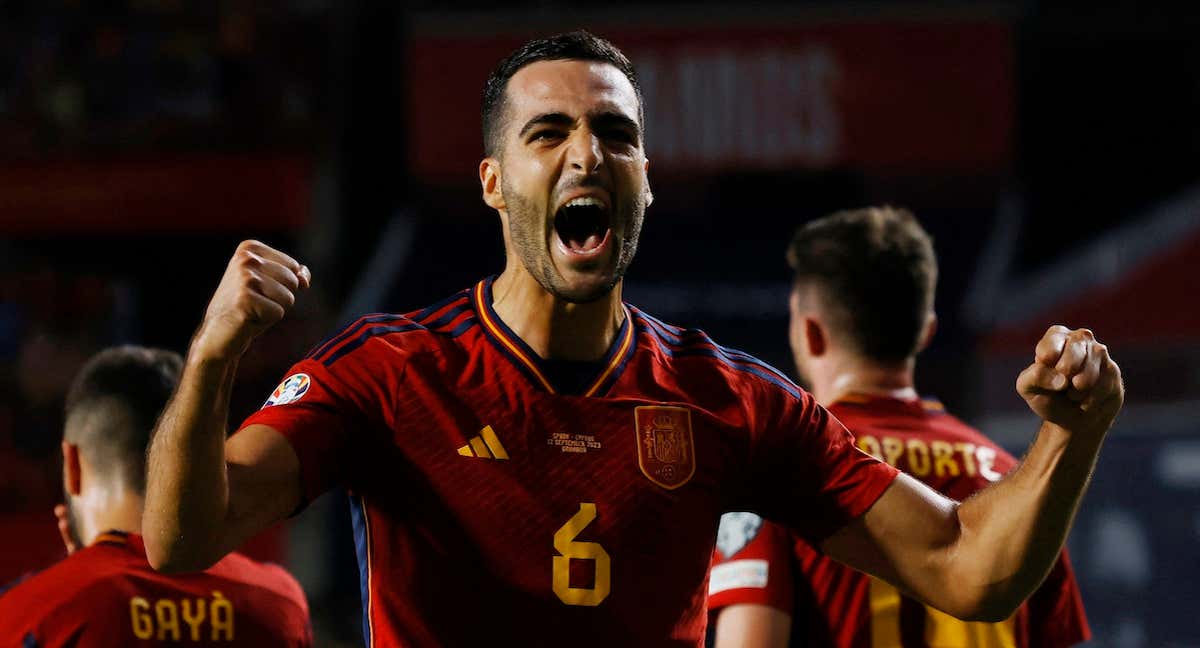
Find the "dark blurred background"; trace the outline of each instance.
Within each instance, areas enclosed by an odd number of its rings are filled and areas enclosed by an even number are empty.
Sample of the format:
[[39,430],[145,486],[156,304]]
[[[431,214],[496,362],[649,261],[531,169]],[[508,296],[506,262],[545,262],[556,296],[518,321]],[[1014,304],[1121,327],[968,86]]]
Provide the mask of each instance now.
[[[1200,646],[1200,629],[1193,620],[1200,593],[1200,150],[1200,6],[1135,3],[966,2],[610,3],[580,10],[565,2],[469,3],[456,8],[367,1],[0,0],[0,529],[0,583],[62,557],[50,507],[61,498],[59,447],[63,391],[82,362],[102,346],[129,341],[183,350],[237,241],[254,236],[292,253],[313,268],[314,285],[294,313],[257,343],[241,366],[234,419],[255,410],[293,361],[338,325],[364,311],[411,311],[503,267],[498,220],[478,199],[479,99],[484,79],[496,61],[529,37],[583,26],[611,39],[629,53],[643,78],[654,202],[625,293],[631,302],[674,323],[700,326],[722,341],[790,370],[786,341],[786,240],[796,225],[835,209],[887,202],[912,208],[934,235],[942,266],[938,300],[940,334],[918,364],[918,388],[1020,453],[1037,425],[1011,388],[1036,339],[1050,322],[1092,327],[1125,368],[1129,396],[1070,541],[1098,646]],[[250,553],[288,564],[306,586],[322,646],[359,642],[358,575],[343,495],[327,495],[286,525],[255,540]]]

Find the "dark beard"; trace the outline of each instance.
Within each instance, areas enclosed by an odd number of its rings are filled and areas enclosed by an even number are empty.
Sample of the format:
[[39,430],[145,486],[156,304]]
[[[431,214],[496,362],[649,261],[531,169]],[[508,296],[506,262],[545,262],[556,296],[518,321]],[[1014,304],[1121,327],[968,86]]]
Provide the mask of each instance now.
[[[570,288],[555,267],[542,235],[533,225],[545,218],[536,206],[509,186],[504,186],[513,250],[526,269],[545,290],[559,299],[568,303],[583,304],[594,302],[608,295],[624,276],[636,252],[646,204],[642,195],[614,206],[614,226],[620,223],[625,226],[622,238],[614,242],[617,246],[617,258],[610,278],[597,287],[584,290]],[[558,236],[553,231],[549,236]]]

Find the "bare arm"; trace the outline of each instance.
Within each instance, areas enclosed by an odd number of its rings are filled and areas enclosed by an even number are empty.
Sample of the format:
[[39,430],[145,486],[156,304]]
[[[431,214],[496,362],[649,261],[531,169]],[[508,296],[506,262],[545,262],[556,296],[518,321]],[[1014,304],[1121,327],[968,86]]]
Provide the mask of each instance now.
[[226,442],[230,396],[238,360],[254,337],[282,318],[293,304],[296,291],[308,287],[308,270],[286,255],[252,240],[239,245],[208,307],[205,318],[192,341],[180,385],[157,424],[147,457],[147,480],[143,528],[148,559],[156,569],[173,572],[204,569],[262,529],[290,514],[300,501],[299,462],[289,443],[275,430],[266,426],[251,426]]
[[1034,362],[1018,377],[1017,390],[1044,421],[1036,439],[1020,466],[1002,480],[959,505],[916,480],[902,474],[867,513],[823,542],[822,549],[834,558],[893,583],[920,600],[960,618],[993,621],[1005,619],[1040,585],[1060,552],[1095,464],[1102,441],[1122,404],[1124,393],[1119,369],[1090,331],[1052,327],[1038,344]]
[[790,615],[771,606],[759,604],[737,604],[722,608],[717,614],[714,624],[714,648],[789,648],[791,635],[792,619]]

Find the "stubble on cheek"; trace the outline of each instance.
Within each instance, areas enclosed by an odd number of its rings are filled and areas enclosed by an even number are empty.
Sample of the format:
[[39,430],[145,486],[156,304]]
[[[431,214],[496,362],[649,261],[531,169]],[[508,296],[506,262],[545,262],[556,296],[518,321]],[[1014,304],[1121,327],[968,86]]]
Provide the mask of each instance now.
[[549,226],[538,227],[545,219],[540,210],[533,202],[506,185],[504,189],[508,208],[508,216],[511,239],[514,248],[511,252],[516,255],[528,272],[544,284],[556,273],[548,248]]

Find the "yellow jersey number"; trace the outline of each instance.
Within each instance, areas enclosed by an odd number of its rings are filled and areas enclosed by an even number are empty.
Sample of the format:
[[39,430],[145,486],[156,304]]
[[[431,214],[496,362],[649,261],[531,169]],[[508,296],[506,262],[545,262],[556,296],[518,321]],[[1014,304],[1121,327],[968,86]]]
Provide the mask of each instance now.
[[[580,504],[580,510],[554,534],[554,546],[559,555],[553,557],[552,585],[554,592],[562,602],[568,605],[589,606],[599,605],[609,594],[611,585],[611,567],[610,556],[600,544],[575,540],[582,531],[597,518],[596,504],[584,502]],[[570,563],[572,559],[593,561],[594,568],[594,581],[592,588],[582,588],[572,587],[570,583]]]

